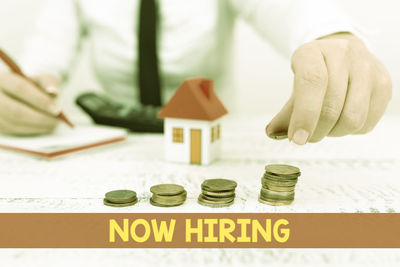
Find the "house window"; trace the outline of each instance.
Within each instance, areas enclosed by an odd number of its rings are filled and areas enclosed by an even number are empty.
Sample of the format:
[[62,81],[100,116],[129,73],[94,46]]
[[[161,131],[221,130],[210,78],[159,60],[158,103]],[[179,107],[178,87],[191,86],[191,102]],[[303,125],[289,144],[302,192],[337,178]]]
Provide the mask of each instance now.
[[183,133],[183,128],[173,128],[173,142],[176,143],[182,143],[184,142]]
[[221,128],[219,123],[217,126],[217,128],[216,139],[220,139],[221,135]]
[[215,129],[213,126],[211,129],[211,142],[212,144],[215,140]]

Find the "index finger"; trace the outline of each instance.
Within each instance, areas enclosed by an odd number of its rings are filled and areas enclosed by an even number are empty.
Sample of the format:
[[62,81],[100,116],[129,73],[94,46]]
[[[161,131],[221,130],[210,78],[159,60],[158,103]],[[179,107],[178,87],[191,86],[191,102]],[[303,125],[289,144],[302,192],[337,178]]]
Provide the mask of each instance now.
[[13,73],[0,73],[0,88],[7,94],[37,109],[45,112],[55,116],[59,115],[60,109],[51,97],[36,87],[30,82]]
[[289,140],[290,140],[297,144],[302,145],[306,143],[312,135],[317,125],[321,111],[325,94],[328,86],[328,72],[323,54],[317,45],[305,45],[295,53],[292,59],[292,68],[295,76],[294,81],[294,89],[293,94],[294,98],[293,109],[290,121],[288,133]]

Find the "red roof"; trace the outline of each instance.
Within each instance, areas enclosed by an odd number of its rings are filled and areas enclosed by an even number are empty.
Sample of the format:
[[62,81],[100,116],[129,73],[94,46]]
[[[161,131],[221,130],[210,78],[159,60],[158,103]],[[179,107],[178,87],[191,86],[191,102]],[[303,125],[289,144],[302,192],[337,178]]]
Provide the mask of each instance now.
[[160,118],[170,118],[189,119],[213,121],[228,113],[226,109],[214,91],[214,81],[202,77],[185,80],[175,93],[168,103],[163,108],[157,117]]

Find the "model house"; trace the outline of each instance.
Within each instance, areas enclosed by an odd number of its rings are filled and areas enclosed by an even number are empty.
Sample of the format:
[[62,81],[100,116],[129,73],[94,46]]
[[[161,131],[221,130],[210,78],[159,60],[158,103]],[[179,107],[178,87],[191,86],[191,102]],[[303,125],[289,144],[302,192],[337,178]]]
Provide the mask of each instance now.
[[167,104],[166,104],[158,115],[159,118],[164,118],[164,129],[165,141],[166,159],[171,161],[196,164],[208,164],[214,160],[219,156],[221,145],[221,117],[228,112],[214,91],[214,81],[202,77],[200,78],[194,78],[185,80]]

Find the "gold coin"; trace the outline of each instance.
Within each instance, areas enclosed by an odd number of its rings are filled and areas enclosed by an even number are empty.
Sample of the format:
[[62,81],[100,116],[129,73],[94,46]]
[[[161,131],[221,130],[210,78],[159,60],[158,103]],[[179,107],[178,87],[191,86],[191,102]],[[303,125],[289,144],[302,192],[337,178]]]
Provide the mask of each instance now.
[[204,190],[202,190],[202,194],[207,196],[214,197],[218,197],[216,198],[221,197],[221,198],[225,197],[228,197],[235,196],[235,191],[226,191],[216,192],[212,192]]
[[187,192],[186,190],[180,194],[176,195],[167,196],[165,195],[161,195],[153,194],[153,196],[151,196],[155,199],[165,200],[172,199],[180,199],[185,200],[187,196]]
[[263,195],[261,192],[260,195],[263,199],[266,199],[272,201],[290,201],[294,200],[294,197],[287,197],[289,198],[281,197],[273,197],[269,195]]
[[155,202],[159,204],[166,205],[176,205],[184,203],[187,200],[185,199],[157,199],[157,198],[153,196],[151,199],[154,203]]
[[293,191],[295,190],[295,186],[279,186],[268,184],[263,184],[263,187],[267,189],[279,192],[288,192]]
[[209,196],[202,194],[202,197],[207,200],[214,202],[228,202],[232,201],[235,197],[235,194],[229,197],[215,197]]
[[231,206],[234,202],[234,200],[231,201],[231,202],[220,204],[222,203],[214,204],[216,203],[212,204],[214,203],[205,202],[199,195],[198,202],[199,204],[205,206],[215,208],[219,208]]
[[154,194],[160,195],[163,196],[168,196],[177,195],[182,193],[185,191],[183,187],[181,185],[173,184],[158,184],[160,185],[155,185],[150,188],[150,191]]
[[237,186],[237,184],[235,181],[226,179],[219,178],[217,179],[209,179],[204,181],[201,186],[202,189],[211,192],[230,191],[234,190]]
[[295,195],[294,191],[286,192],[279,192],[270,190],[262,187],[260,193],[262,197],[266,199],[283,200],[290,200],[294,199],[294,195]]
[[266,172],[265,171],[263,178],[279,181],[285,181],[298,180],[299,175],[298,174],[294,175],[279,175],[273,174]]
[[176,205],[181,204],[184,202],[185,202],[187,194],[185,190],[184,193],[178,195],[172,196],[161,196],[154,194],[153,194],[152,198],[151,198],[153,202],[164,205]]
[[115,190],[105,194],[105,199],[110,202],[118,204],[130,203],[136,200],[137,196],[135,191],[129,190]]
[[280,176],[281,175],[300,175],[300,171],[299,168],[293,166],[282,164],[270,164],[272,165],[267,165],[265,168],[266,172]]
[[277,181],[264,178],[262,178],[261,182],[264,187],[264,185],[267,186],[271,185],[274,186],[284,186],[288,187],[295,186],[297,184],[297,180],[283,181]]
[[154,202],[151,198],[150,200],[150,204],[154,206],[163,207],[173,207],[182,205],[184,202],[175,204],[171,204],[167,205],[163,204],[158,204],[160,203]]
[[226,199],[220,200],[222,199],[211,200],[204,198],[204,195],[200,194],[198,198],[198,200],[199,200],[205,203],[212,204],[226,204],[231,202],[235,199],[233,198]]
[[282,201],[269,200],[263,199],[260,195],[259,200],[259,202],[265,204],[273,206],[281,206],[290,205],[293,201],[294,200]]

